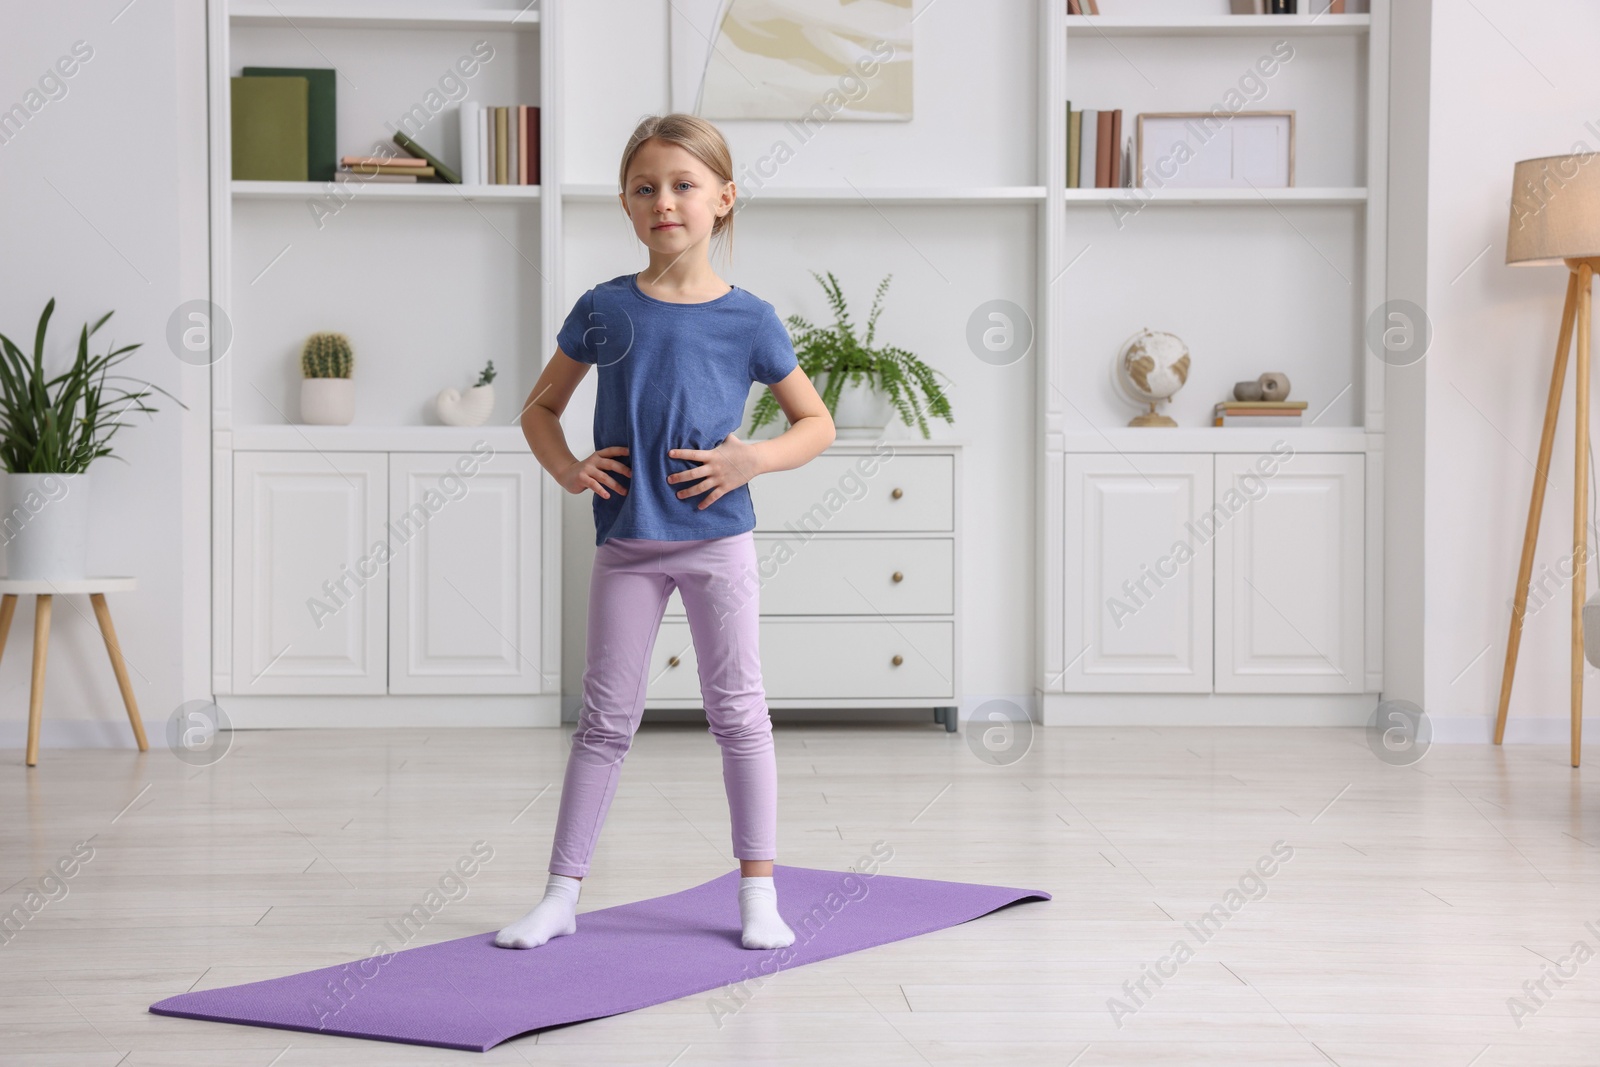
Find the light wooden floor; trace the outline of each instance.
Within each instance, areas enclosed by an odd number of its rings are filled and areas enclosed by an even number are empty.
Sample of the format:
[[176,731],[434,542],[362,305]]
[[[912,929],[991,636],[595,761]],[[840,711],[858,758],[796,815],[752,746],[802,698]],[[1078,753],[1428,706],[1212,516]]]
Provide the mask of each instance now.
[[[1044,888],[1055,895],[962,926],[779,974],[719,1029],[704,995],[513,1040],[484,1055],[149,1015],[148,1004],[183,991],[257,980],[367,957],[389,921],[410,908],[480,838],[495,850],[464,898],[447,905],[412,945],[482,933],[520,915],[541,890],[569,730],[244,732],[221,762],[201,770],[179,763],[152,730],[152,751],[45,750],[31,771],[18,750],[5,751],[0,780],[0,901],[6,910],[80,839],[91,838],[95,855],[0,953],[0,1066],[389,1064],[812,1065],[986,1064],[1556,1065],[1600,1063],[1600,959],[1590,959],[1518,1029],[1506,1003],[1579,941],[1600,952],[1600,803],[1581,786],[1600,763],[1600,747],[1574,772],[1562,747],[1437,746],[1413,769],[1379,763],[1357,729],[1041,729],[1023,760],[1001,769],[977,760],[962,736],[928,726],[780,726],[780,863],[845,870],[879,840],[895,850],[883,873]],[[635,742],[581,902],[586,911],[684,888],[732,869],[717,749],[704,727],[646,726]],[[1294,855],[1203,945],[1182,925],[1210,908],[1280,839]],[[1106,1003],[1182,937],[1195,952],[1119,1029]]]

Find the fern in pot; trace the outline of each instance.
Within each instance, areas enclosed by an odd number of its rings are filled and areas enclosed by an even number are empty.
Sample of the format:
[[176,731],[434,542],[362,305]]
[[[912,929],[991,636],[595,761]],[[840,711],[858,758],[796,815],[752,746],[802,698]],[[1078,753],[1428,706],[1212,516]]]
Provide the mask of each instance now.
[[141,345],[108,346],[103,354],[91,355],[89,341],[112,316],[110,312],[80,330],[75,353],[65,370],[53,375],[46,371],[44,351],[47,328],[56,303],[53,297],[46,305],[37,324],[31,356],[0,333],[0,460],[6,472],[0,542],[7,546],[8,577],[16,579],[69,579],[86,577],[90,463],[112,453],[110,442],[129,412],[154,413],[148,402],[156,391],[177,400],[160,387],[112,372]]
[[[887,275],[877,287],[863,338],[858,339],[838,281],[830,271],[824,276],[811,272],[823,288],[835,320],[829,327],[816,326],[797,314],[787,318],[799,365],[812,380],[833,416],[837,438],[879,438],[896,412],[906,425],[919,427],[924,438],[929,437],[927,416],[939,417],[953,424],[950,403],[937,379],[942,376],[909,351],[891,345],[874,346],[877,319],[892,275]],[[751,433],[777,418],[782,413],[773,394],[764,391],[752,412]]]

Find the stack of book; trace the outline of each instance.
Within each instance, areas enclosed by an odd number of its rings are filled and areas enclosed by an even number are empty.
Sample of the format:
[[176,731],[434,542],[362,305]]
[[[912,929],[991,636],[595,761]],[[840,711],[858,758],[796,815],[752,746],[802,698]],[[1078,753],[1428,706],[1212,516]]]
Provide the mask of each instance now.
[[463,182],[467,184],[536,185],[540,183],[540,107],[530,105],[488,106],[469,101],[462,105],[460,115],[460,141]]
[[1096,15],[1100,14],[1098,7],[1097,0],[1068,0],[1068,15]]
[[336,177],[335,70],[316,68],[243,67],[241,76],[231,78],[230,102],[232,179],[240,180],[329,181]]
[[1244,401],[1230,400],[1217,403],[1214,412],[1214,426],[1245,426],[1259,428],[1293,427],[1301,425],[1303,411],[1307,406],[1306,401]]
[[1068,102],[1067,155],[1067,188],[1120,188],[1131,186],[1131,167],[1126,156],[1127,147],[1122,131],[1122,110],[1073,110]]
[[[1231,13],[1248,15],[1275,14],[1298,14],[1300,5],[1295,0],[1231,0]],[[1346,0],[1308,0],[1306,6],[1311,14],[1346,14]]]
[[334,175],[337,182],[415,183],[420,179],[436,179],[438,175],[434,167],[427,165],[426,160],[405,156],[346,156],[341,158],[339,171]]

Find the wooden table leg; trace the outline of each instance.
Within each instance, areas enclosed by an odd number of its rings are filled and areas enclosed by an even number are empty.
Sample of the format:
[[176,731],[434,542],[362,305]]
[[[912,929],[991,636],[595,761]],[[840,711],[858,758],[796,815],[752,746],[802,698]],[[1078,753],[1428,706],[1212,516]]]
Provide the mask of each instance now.
[[105,598],[103,593],[92,593],[90,597],[140,752],[148,751],[147,741],[131,683]]
[[0,655],[2,655],[5,647],[15,612],[18,596],[13,594],[8,594],[0,598]]
[[37,764],[39,735],[41,723],[52,601],[51,594],[38,594],[36,598],[36,610],[32,664],[28,738],[26,754],[26,762],[29,767]]

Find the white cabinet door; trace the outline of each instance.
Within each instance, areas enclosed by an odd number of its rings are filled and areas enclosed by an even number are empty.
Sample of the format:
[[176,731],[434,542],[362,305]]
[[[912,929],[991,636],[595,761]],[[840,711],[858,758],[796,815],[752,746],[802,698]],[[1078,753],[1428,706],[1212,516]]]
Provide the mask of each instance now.
[[1363,455],[1356,454],[1302,454],[1288,456],[1216,455],[1216,505],[1220,516],[1216,542],[1216,691],[1228,693],[1358,693],[1363,691],[1364,523]]
[[392,453],[389,458],[389,538],[395,553],[390,565],[389,692],[400,694],[518,694],[539,692],[540,621],[539,470],[533,456],[522,452],[464,453]]
[[232,663],[235,694],[374,694],[386,691],[387,576],[374,551],[382,540],[387,489],[387,456],[381,453],[238,452],[234,454],[234,510]]
[[1212,555],[1208,540],[1195,522],[1211,505],[1213,472],[1211,455],[1123,454],[1072,454],[1065,456],[1065,646],[1063,686],[1069,692],[1211,692],[1212,680]]

